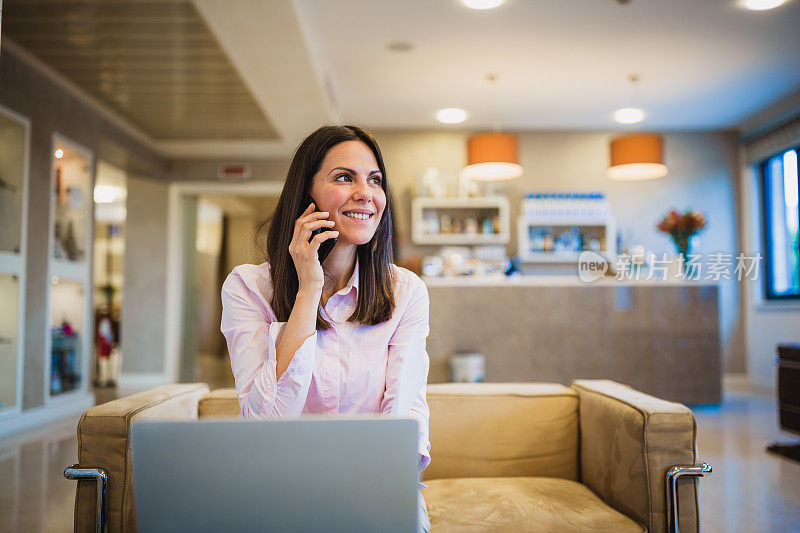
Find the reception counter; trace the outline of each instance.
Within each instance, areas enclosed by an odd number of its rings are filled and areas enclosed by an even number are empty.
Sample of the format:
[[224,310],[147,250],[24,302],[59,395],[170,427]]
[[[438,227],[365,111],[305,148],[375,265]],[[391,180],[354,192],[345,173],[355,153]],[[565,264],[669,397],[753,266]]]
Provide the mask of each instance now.
[[495,382],[543,381],[568,384],[578,378],[615,380],[656,396],[689,404],[721,402],[721,371],[718,308],[718,290],[715,284],[678,281],[618,281],[610,277],[585,284],[573,276],[523,276],[515,278],[424,278],[430,297],[430,332],[427,345],[430,358],[429,383],[448,381],[448,359],[457,352],[479,352],[485,356],[485,380]]

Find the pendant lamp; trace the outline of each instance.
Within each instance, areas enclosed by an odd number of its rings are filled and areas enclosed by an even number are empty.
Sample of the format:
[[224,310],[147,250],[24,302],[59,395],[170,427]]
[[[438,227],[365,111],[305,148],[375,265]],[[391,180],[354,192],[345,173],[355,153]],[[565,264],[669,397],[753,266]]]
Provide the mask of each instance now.
[[475,135],[469,138],[467,147],[468,157],[468,164],[462,171],[463,175],[476,180],[487,181],[499,181],[517,178],[522,175],[523,169],[518,162],[518,141],[515,135],[497,132],[489,132]]
[[468,139],[467,153],[467,165],[463,168],[461,173],[464,177],[479,181],[500,181],[518,178],[523,174],[523,170],[518,161],[518,141],[515,135],[501,132],[499,116],[497,109],[497,93],[496,88],[497,74],[489,73],[486,78],[491,90],[491,102],[494,109],[495,120],[493,131],[474,135]]
[[610,147],[610,165],[607,171],[607,177],[614,180],[633,181],[654,179],[663,177],[668,173],[668,169],[663,163],[663,138],[660,134],[648,133],[634,133],[618,136],[611,140]]

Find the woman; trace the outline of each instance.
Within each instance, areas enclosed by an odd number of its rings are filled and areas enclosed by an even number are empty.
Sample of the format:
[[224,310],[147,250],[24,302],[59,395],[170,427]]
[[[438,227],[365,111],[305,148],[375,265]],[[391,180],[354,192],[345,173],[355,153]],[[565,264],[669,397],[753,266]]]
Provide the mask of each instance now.
[[[255,239],[267,231],[266,260],[262,265],[239,265],[229,274],[222,288],[223,308],[221,330],[226,338],[243,419],[293,418],[304,413],[380,413],[412,417],[419,422],[419,472],[430,463],[428,428],[429,411],[425,395],[429,363],[425,342],[429,331],[429,302],[427,288],[417,275],[392,263],[391,220],[391,194],[380,149],[370,134],[355,126],[323,126],[307,137],[296,150],[274,215],[260,224]],[[418,492],[420,527],[428,532],[430,525],[423,496]],[[321,265],[317,253],[324,240],[338,239]],[[312,237],[313,230],[328,229]]]

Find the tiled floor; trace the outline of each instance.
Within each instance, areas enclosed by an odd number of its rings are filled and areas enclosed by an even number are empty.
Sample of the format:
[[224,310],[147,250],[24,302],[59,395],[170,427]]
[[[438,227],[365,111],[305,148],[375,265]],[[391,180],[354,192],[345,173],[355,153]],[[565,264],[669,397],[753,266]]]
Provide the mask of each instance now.
[[713,465],[712,475],[700,481],[700,490],[703,531],[707,533],[728,532],[800,532],[800,464],[780,456],[765,452],[766,446],[776,441],[786,443],[800,443],[800,437],[781,432],[778,427],[775,401],[770,397],[754,394],[728,392],[721,406],[694,408],[698,429],[698,450],[700,457]]
[[[800,464],[765,452],[766,445],[774,441],[800,441],[800,438],[780,432],[777,426],[774,401],[768,397],[746,392],[727,392],[721,406],[695,408],[698,425],[698,448],[701,457],[713,465],[713,475],[700,481],[703,530],[707,533],[726,532],[783,532],[798,531],[800,523]],[[78,416],[43,429],[28,431],[0,440],[0,532],[71,531],[75,484],[62,477],[63,467],[76,461],[77,447],[75,432]]]

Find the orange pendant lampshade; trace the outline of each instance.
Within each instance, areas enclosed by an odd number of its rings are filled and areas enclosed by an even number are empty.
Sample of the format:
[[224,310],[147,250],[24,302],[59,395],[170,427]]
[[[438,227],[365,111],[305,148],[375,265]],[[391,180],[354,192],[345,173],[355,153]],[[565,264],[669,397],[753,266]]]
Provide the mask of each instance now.
[[476,180],[489,181],[497,181],[517,178],[522,175],[523,169],[518,163],[518,144],[516,136],[504,133],[493,132],[474,135],[468,141],[468,165],[461,171],[464,175]]
[[649,133],[636,133],[619,136],[611,140],[610,147],[610,165],[607,171],[607,177],[616,180],[625,180],[629,181],[654,179],[663,177],[668,173],[668,169],[663,163],[663,139],[661,135]]

